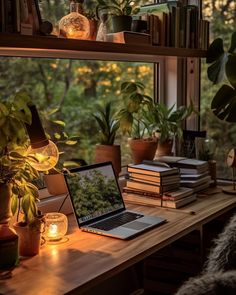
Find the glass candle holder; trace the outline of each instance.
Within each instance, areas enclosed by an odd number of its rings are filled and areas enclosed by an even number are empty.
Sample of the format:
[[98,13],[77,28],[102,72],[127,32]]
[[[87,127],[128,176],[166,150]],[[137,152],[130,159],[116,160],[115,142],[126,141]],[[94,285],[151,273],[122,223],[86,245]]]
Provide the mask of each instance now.
[[47,241],[59,241],[64,237],[67,232],[68,226],[68,221],[66,215],[65,215],[61,213],[54,212],[50,213],[47,213],[45,217],[45,229],[44,236]]

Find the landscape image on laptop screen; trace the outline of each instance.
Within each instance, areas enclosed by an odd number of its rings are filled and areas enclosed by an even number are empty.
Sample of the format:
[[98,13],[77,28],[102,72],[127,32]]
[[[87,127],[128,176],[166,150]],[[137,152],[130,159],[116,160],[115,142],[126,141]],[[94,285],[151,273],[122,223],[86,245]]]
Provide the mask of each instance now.
[[99,167],[88,170],[83,171],[79,171],[66,176],[68,185],[70,190],[70,194],[74,205],[75,212],[80,222],[87,221],[95,217],[101,216],[109,212],[112,212],[120,208],[124,207],[122,198],[121,197],[112,168],[109,164],[108,166]]

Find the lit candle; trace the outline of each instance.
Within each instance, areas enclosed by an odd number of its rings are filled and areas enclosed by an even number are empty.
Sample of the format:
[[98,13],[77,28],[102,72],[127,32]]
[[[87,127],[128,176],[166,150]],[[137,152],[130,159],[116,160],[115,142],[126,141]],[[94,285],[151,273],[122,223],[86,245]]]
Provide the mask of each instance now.
[[51,224],[49,225],[48,236],[50,238],[56,238],[58,233],[58,228],[57,224]]

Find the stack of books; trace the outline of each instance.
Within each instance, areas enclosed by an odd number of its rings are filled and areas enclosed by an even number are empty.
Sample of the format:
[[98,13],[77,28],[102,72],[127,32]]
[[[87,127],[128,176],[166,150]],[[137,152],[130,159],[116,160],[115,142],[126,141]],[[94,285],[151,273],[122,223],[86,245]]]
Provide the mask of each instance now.
[[124,195],[124,200],[128,202],[139,204],[159,206],[167,207],[172,208],[178,208],[196,200],[196,196],[191,188],[180,188],[180,180],[179,169],[177,168],[167,167],[158,165],[143,164],[128,166],[128,170],[129,176],[126,185],[123,189]]
[[201,11],[200,2],[195,5],[188,4],[188,1],[178,0],[175,0],[164,3],[157,3],[141,6],[139,14],[140,18],[147,21],[148,32],[151,36],[153,45],[170,46],[184,48],[197,48],[207,50],[209,43],[209,21],[203,19]]
[[162,156],[164,157],[160,157],[156,160],[158,161],[166,163],[171,167],[179,168],[180,176],[180,183],[181,187],[188,187],[193,188],[194,192],[198,192],[205,189],[209,187],[211,179],[211,178],[209,174],[209,168],[208,163],[209,162],[200,160],[182,157],[181,157]]

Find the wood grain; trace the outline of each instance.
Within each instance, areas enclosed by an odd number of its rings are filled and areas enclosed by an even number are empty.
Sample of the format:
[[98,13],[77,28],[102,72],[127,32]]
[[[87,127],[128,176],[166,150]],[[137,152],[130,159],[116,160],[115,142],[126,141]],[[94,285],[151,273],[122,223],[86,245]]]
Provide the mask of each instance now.
[[81,40],[67,39],[52,37],[19,35],[15,34],[6,34],[0,33],[0,55],[6,56],[19,56],[40,57],[69,58],[94,59],[99,60],[110,60],[133,61],[140,61],[153,62],[157,61],[160,56],[189,57],[206,57],[206,50],[168,47],[145,45],[122,44],[116,43],[95,41]]
[[129,209],[163,217],[167,219],[167,223],[159,227],[153,229],[129,241],[124,241],[88,233],[82,232],[78,229],[73,215],[69,215],[69,223],[68,242],[60,244],[51,245],[47,244],[42,247],[40,254],[32,258],[21,260],[20,265],[12,271],[12,278],[0,282],[0,294],[64,294],[73,290],[77,292],[81,292],[116,274],[142,260],[167,245],[195,229],[197,229],[207,222],[215,218],[225,212],[235,207],[235,197],[220,193],[215,195],[202,198],[195,202],[185,207],[186,210],[194,211],[196,214],[187,214],[178,209],[172,210],[133,205],[128,205]]

